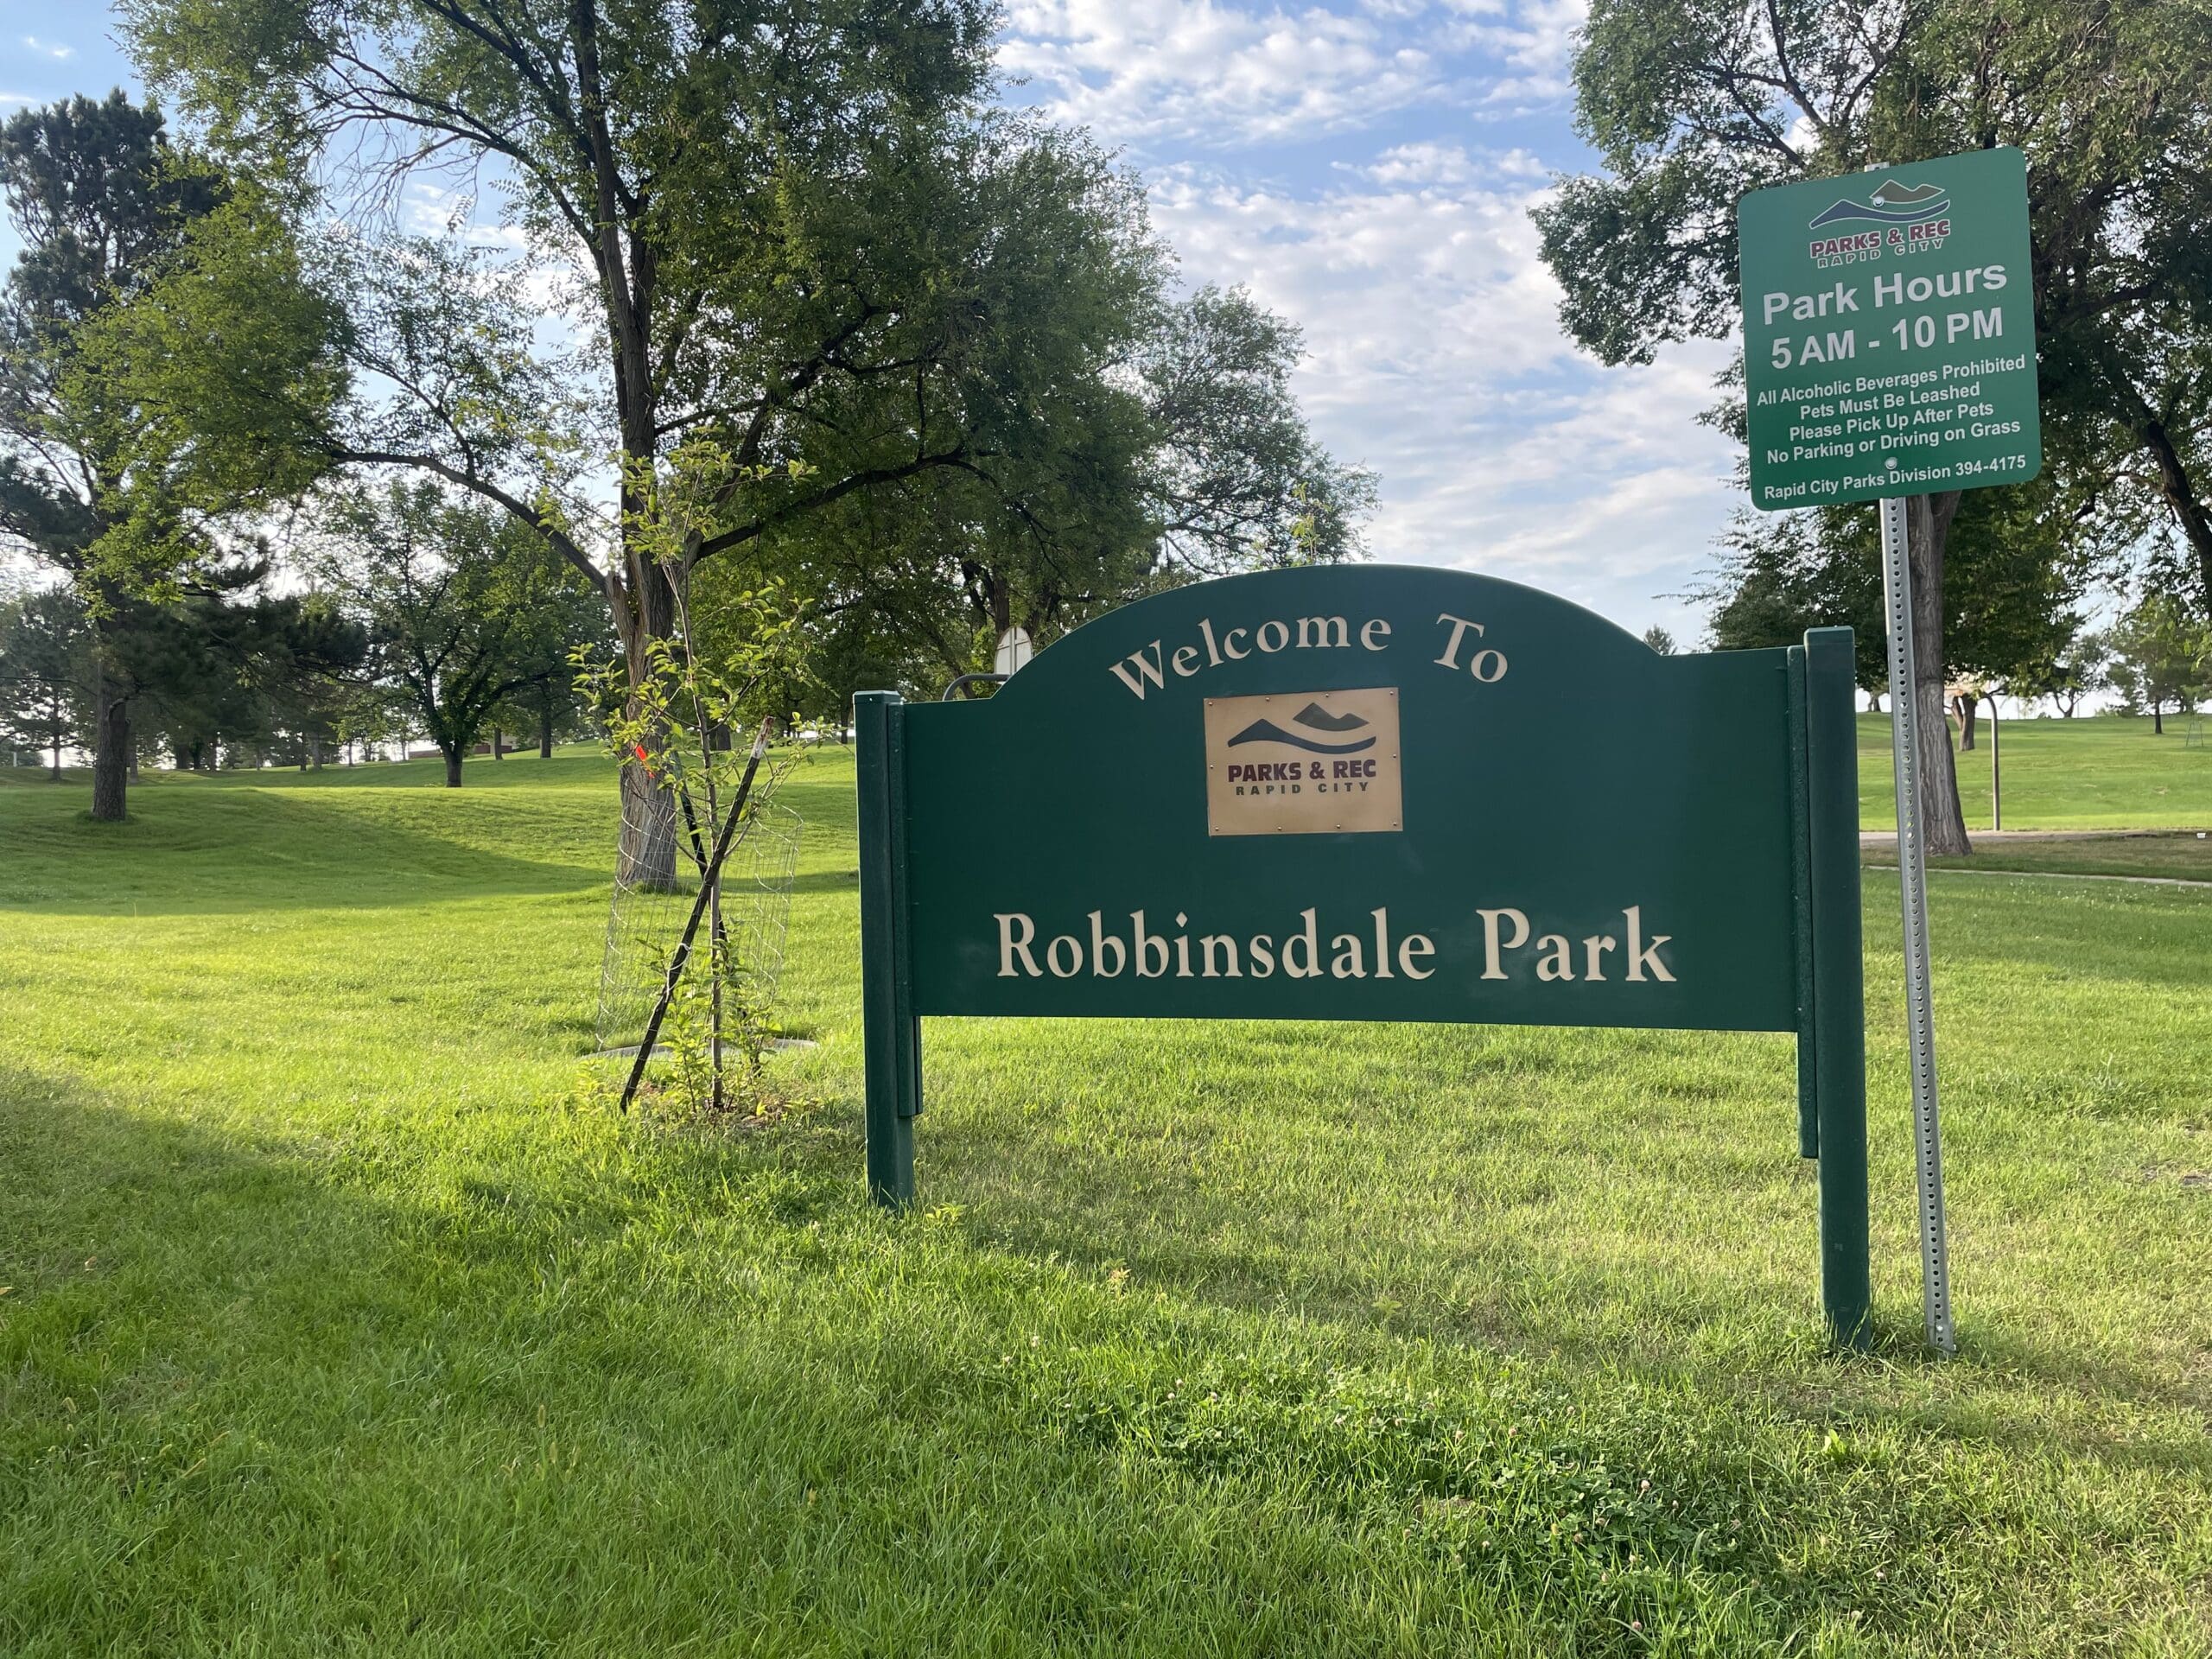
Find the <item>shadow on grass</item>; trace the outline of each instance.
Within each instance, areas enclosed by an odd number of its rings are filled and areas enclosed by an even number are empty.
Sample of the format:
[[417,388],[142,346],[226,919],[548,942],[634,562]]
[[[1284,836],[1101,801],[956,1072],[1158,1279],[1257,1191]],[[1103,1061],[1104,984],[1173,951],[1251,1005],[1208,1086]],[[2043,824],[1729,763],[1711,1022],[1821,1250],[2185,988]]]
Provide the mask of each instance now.
[[[1293,1318],[1370,1337],[1522,1355],[1562,1370],[1789,1402],[1814,1421],[1840,1413],[1893,1417],[1961,1440],[2027,1447],[2049,1442],[2119,1465],[2212,1472],[2212,1446],[2187,1450],[2057,1422],[2048,1399],[2086,1395],[2195,1419],[2212,1407],[2212,1389],[2038,1333],[1969,1321],[1961,1357],[1944,1363],[1925,1349],[1917,1324],[1917,1268],[1878,1262],[1874,1351],[1863,1357],[1823,1351],[1814,1166],[1796,1158],[1786,1043],[1738,1039],[1734,1073],[1712,1086],[1774,1099],[1772,1133],[1747,1138],[1740,1123],[1700,1122],[1698,1090],[1671,1097],[1664,1072],[1650,1076],[1647,1103],[1580,1124],[1514,1080],[1514,1042],[1442,1028],[1430,1035],[1471,1077],[1491,1074],[1464,1121],[1412,1123],[1373,1112],[1379,1090],[1340,1122],[1309,1098],[1286,1102],[1279,1141],[1269,1145],[1233,1102],[1178,1079],[1180,1043],[1160,1039],[1150,1063],[1171,1104],[1116,1122],[1093,1100],[1067,1101],[1018,1072],[991,1078],[1002,1090],[988,1111],[947,1101],[919,1121],[919,1204],[961,1204],[979,1245],[1244,1314]],[[1592,1078],[1666,1047],[1663,1035],[1588,1033],[1582,1066]],[[1312,1027],[1224,1027],[1224,1042],[1325,1043]],[[1901,1373],[1925,1375],[1917,1407],[1894,1406]],[[1074,1038],[1074,1071],[1109,1071]],[[1067,1030],[1038,1022],[1040,1050]],[[2044,1397],[2041,1403],[2004,1392],[2012,1384]],[[1554,1090],[1575,1092],[1572,1065]]]
[[804,873],[794,877],[790,889],[795,893],[856,893],[858,888],[858,870],[830,870]]
[[608,868],[521,857],[457,838],[469,833],[495,839],[515,808],[502,802],[493,817],[474,801],[451,797],[451,817],[429,824],[346,810],[308,790],[213,789],[194,794],[181,789],[121,824],[92,823],[74,813],[21,811],[9,823],[10,857],[0,874],[0,903],[74,914],[183,915],[304,909],[409,907],[433,900],[573,893],[606,884]]
[[[1548,1594],[1557,1573],[1619,1568],[1610,1537],[1567,1557],[1560,1526],[1601,1497],[1655,1570],[1742,1586],[1763,1639],[1713,1650],[1772,1650],[1783,1633],[1883,1593],[1840,1558],[1805,1569],[1840,1513],[1874,1506],[1893,1545],[1891,1579],[1913,1588],[1898,1624],[1937,1599],[1980,1521],[1971,1508],[1921,1492],[1940,1450],[1836,1481],[1814,1455],[1758,1462],[1725,1420],[1741,1374],[1688,1362],[1639,1361],[1558,1348],[1552,1357],[1586,1374],[1568,1396],[1495,1366],[1446,1401],[1338,1371],[1357,1348],[1330,1344],[1310,1373],[1245,1330],[1207,1329],[1208,1302],[1267,1314],[1257,1274],[1237,1294],[1156,1280],[1190,1305],[1089,1316],[1052,1300],[1067,1251],[969,1239],[920,1215],[888,1225],[863,1209],[849,1117],[734,1139],[580,1126],[584,1146],[550,1128],[489,1137],[469,1156],[418,1140],[251,1128],[225,1132],[123,1109],[65,1078],[0,1069],[0,1155],[11,1176],[0,1270],[16,1288],[0,1323],[0,1478],[25,1501],[0,1516],[0,1648],[34,1654],[166,1646],[180,1619],[246,1647],[276,1619],[276,1646],[334,1637],[399,1651],[410,1635],[527,1601],[540,1642],[586,1629],[613,1574],[672,1581],[679,1600],[789,1550],[818,1515],[829,1543],[792,1568],[807,1605],[1031,1605],[1055,1585],[1079,1624],[1130,1580],[1111,1528],[1034,1573],[1006,1540],[1064,1508],[1182,1542],[1193,1510],[1283,1485],[1347,1518],[1402,1508],[1497,1529],[1496,1561],[1426,1558],[1440,1586],[1471,1571],[1502,1575],[1513,1595]],[[1634,1483],[1643,1468],[1694,1503],[1702,1539],[1741,1515],[1761,1550],[1715,1564]],[[1248,1408],[1226,1437],[1177,1416],[1159,1391],[1197,1366]],[[1872,1417],[1826,1368],[1795,1366],[1808,1421]],[[2115,1465],[2202,1471],[2202,1462],[2038,1430],[2035,1440]],[[1135,1514],[1097,1510],[1135,1464],[1195,1481],[1135,1494]],[[1065,1360],[1020,1338],[1065,1317],[1090,1326]],[[1367,1539],[1338,1588],[1363,1594],[1377,1566]],[[1923,1417],[1910,1427],[1931,1439],[2005,1439]],[[1249,1580],[1253,1570],[1206,1553],[1206,1571]],[[1364,1327],[1367,1311],[1306,1313]]]
[[[548,1257],[620,1243],[624,1196],[587,1185],[550,1192],[509,1147],[424,1180],[404,1147],[250,1128],[219,1131],[106,1099],[65,1077],[0,1067],[0,1650],[13,1655],[188,1651],[199,1639],[270,1652],[330,1643],[416,1652],[425,1625],[456,1634],[526,1599],[556,1625],[590,1624],[593,1575],[616,1564],[644,1579],[682,1553],[679,1541],[647,1531],[639,1517],[685,1512],[660,1447],[693,1434],[654,1409],[675,1369],[671,1353],[597,1272],[583,1294],[547,1293]],[[535,1643],[451,1634],[456,1650],[515,1650]],[[473,1571],[448,1570],[468,1549],[481,1552]],[[572,1447],[595,1452],[580,1478]]]

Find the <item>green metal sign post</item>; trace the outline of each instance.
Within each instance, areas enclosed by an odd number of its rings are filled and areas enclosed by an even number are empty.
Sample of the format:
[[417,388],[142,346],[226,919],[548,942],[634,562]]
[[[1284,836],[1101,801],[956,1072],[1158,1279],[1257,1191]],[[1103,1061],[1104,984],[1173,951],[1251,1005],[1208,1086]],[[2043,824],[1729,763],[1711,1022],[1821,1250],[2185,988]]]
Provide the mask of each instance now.
[[1928,1340],[1943,1353],[1954,1351],[1926,915],[1907,498],[2028,480],[2042,468],[2025,162],[2017,148],[1993,149],[1758,191],[1740,199],[1738,225],[1751,497],[1766,512],[1878,499],[1893,717],[1893,747]]
[[913,1199],[913,1120],[923,1109],[920,1023],[929,1014],[1398,1020],[1794,1032],[1799,1040],[1799,1151],[1819,1160],[1822,1299],[1834,1338],[1863,1344],[1870,1302],[1855,746],[1850,631],[1820,629],[1790,649],[1664,657],[1589,612],[1516,583],[1434,569],[1355,566],[1284,570],[1180,588],[1112,613],[1053,644],[985,702],[908,704],[882,691],[856,700],[868,1184],[880,1203]]

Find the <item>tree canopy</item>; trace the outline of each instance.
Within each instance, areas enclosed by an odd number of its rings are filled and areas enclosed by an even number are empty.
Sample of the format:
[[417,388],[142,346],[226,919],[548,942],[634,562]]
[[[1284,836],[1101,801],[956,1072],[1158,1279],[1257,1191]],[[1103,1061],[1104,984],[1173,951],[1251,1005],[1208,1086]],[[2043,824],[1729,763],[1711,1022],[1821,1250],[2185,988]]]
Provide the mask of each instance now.
[[[2054,488],[2041,482],[2019,488],[1966,493],[1948,537],[1939,668],[1945,680],[1975,679],[2010,684],[2049,674],[2067,656],[2082,627],[2081,608],[2096,560],[2073,540]],[[1796,644],[1806,628],[1841,624],[1854,630],[1856,680],[1861,690],[1879,694],[1888,683],[1878,527],[1872,507],[1861,505],[1787,515],[1771,521],[1739,515],[1726,539],[1719,577],[1707,596],[1714,601],[1713,640],[1723,650]]]
[[571,646],[594,642],[588,618],[604,614],[580,578],[526,529],[497,510],[429,480],[392,481],[382,489],[356,492],[329,506],[314,574],[366,637],[368,676],[402,695],[445,758],[448,786],[461,786],[464,758],[504,702],[550,675],[563,674]]
[[[200,245],[140,335],[118,331],[104,364],[111,385],[152,435],[148,464],[198,501],[219,505],[251,458],[300,454],[327,468],[397,467],[433,475],[507,513],[607,595],[635,684],[649,645],[675,627],[677,590],[698,568],[737,559],[764,571],[818,575],[822,625],[842,637],[856,609],[933,627],[967,599],[1002,615],[1124,597],[1166,573],[1347,547],[1366,484],[1320,455],[1286,397],[1286,332],[1239,296],[1172,305],[1170,259],[1151,233],[1141,188],[1085,137],[990,105],[992,8],[978,0],[777,0],[675,9],[620,0],[329,0],[307,29],[294,0],[128,0],[126,32],[150,79],[191,110],[219,153],[283,182],[251,231]],[[489,179],[526,254],[505,265],[461,235],[410,239],[369,233],[375,203],[460,173]],[[683,445],[711,447],[721,471],[671,543],[652,524],[668,458]],[[671,825],[627,853],[673,872]],[[319,229],[296,231],[310,181],[327,184]],[[213,359],[260,332],[251,373]],[[855,525],[868,532],[865,555],[832,556]],[[548,340],[549,301],[575,327]]]
[[2171,594],[2154,592],[2144,595],[2109,632],[2113,658],[2109,676],[2126,708],[2152,712],[2154,734],[2163,734],[2163,717],[2169,706],[2188,713],[2212,690],[2212,631],[2193,610]]
[[[1737,318],[1735,200],[1758,187],[1993,144],[2017,143],[2027,156],[2047,466],[2073,501],[2068,523],[2099,514],[2131,528],[2177,533],[2191,550],[2200,597],[2212,601],[2212,531],[2202,505],[2211,454],[2211,257],[2198,230],[2212,207],[2212,10],[2154,0],[1924,0],[1872,9],[1844,0],[1792,0],[1748,8],[1732,0],[1594,0],[1575,66],[1578,124],[1599,153],[1602,172],[1567,180],[1537,214],[1545,258],[1564,289],[1560,316],[1576,339],[1608,363],[1646,362],[1664,342],[1728,336]],[[1912,517],[1917,631],[1933,659],[1918,695],[1940,695],[1944,536],[1956,493],[1923,499]],[[1946,753],[1932,776],[1930,846],[1959,851],[1966,843]]]
[[[82,348],[87,331],[142,291],[168,254],[223,198],[220,181],[174,151],[158,110],[135,105],[118,91],[103,101],[80,97],[16,112],[0,125],[0,188],[22,245],[0,298],[0,542],[77,583],[89,616],[86,737],[95,748],[94,817],[123,817],[131,747],[129,711],[137,683],[116,618],[126,595],[105,554],[119,518],[150,523],[165,512],[130,475],[128,437],[85,408]],[[165,576],[202,550],[167,532],[158,538],[165,554]]]

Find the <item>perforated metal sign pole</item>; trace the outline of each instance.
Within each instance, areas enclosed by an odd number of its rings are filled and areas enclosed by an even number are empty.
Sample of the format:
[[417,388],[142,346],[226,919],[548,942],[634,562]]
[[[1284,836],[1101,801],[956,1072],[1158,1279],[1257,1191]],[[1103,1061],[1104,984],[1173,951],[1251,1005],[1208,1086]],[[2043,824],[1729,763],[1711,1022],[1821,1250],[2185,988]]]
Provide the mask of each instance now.
[[1955,1352],[1944,1209],[1920,810],[1921,785],[1905,498],[1885,498],[1879,502],[1890,679],[1893,713],[1893,753],[1913,1101],[1918,1169],[1925,1320],[1928,1342],[1943,1354]]

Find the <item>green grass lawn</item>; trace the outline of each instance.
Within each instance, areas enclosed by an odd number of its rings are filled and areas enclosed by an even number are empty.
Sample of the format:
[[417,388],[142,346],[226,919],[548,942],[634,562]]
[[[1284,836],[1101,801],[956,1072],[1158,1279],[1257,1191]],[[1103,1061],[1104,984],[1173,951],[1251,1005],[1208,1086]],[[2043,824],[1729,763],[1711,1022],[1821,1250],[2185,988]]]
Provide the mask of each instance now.
[[[2005,829],[2012,830],[2212,829],[2212,720],[2206,720],[2198,746],[2189,747],[2187,715],[2168,717],[2164,736],[2154,736],[2149,717],[2101,716],[2003,721],[1998,752],[2001,758]],[[1866,830],[1895,830],[1890,717],[1864,715],[1858,718],[1862,825]],[[1991,826],[1991,753],[1986,718],[1977,723],[1977,749],[1956,757],[1962,809],[1969,833]]]
[[[893,1220],[862,1201],[851,766],[834,752],[800,766],[787,795],[810,821],[793,906],[785,1017],[822,1041],[775,1064],[817,1107],[748,1134],[616,1121],[587,1061],[616,800],[606,763],[580,754],[473,763],[457,794],[431,765],[149,781],[124,826],[87,823],[82,788],[0,787],[0,1654],[79,1654],[2190,1655],[2212,1649],[2212,892],[2110,882],[1937,879],[1932,894],[1961,1357],[1923,1357],[1893,877],[1866,880],[1878,1353],[1841,1359],[1821,1347],[1813,1173],[1795,1157],[1794,1055],[1778,1037],[1469,1028],[931,1021],[917,1214]],[[2017,728],[2021,822],[2212,820],[2212,757],[2090,721]],[[2104,741],[2129,751],[2085,782],[2057,781]],[[2164,779],[2172,809],[2135,803],[2128,779]]]

